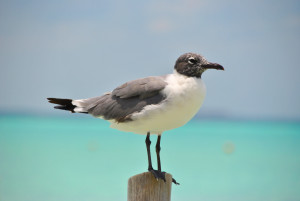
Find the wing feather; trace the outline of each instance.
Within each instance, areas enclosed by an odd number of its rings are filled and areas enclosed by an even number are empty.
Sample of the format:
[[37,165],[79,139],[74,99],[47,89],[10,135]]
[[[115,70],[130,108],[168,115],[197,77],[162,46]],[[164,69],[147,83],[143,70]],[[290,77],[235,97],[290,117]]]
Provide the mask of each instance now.
[[136,112],[140,112],[145,106],[153,104],[157,104],[165,99],[164,95],[159,92],[166,86],[166,82],[164,81],[163,77],[148,77],[128,82],[118,87],[110,93],[108,93],[90,102],[87,106],[87,111],[94,116],[99,117],[109,120],[113,119],[119,122],[131,121],[131,115]]
[[164,81],[163,77],[157,77],[159,76],[155,77],[149,77],[136,80],[128,82],[120,86],[113,90],[112,95],[115,96],[122,98],[128,98],[136,96],[143,97],[143,98],[148,97],[154,95],[160,91],[166,86],[166,82]]

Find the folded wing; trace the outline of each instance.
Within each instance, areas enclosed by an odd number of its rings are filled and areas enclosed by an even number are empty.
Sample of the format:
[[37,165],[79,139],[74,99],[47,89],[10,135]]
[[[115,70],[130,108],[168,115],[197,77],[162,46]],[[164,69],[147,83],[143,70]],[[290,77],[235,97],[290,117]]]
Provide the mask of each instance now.
[[167,84],[162,76],[158,77],[149,77],[136,80],[128,82],[118,87],[114,90],[101,96],[85,99],[74,100],[70,99],[52,98],[47,98],[50,103],[56,104],[55,109],[67,110],[72,112],[81,113],[87,113],[92,115],[98,117],[108,120],[114,120],[118,122],[122,122],[131,121],[132,114],[142,111],[145,106],[161,103],[166,98],[161,92]]

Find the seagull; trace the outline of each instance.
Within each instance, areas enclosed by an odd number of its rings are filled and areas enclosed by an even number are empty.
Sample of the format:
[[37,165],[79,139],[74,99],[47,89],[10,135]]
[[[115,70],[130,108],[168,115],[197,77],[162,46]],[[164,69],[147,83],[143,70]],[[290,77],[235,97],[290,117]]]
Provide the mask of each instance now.
[[[206,94],[206,88],[204,83],[201,78],[203,73],[208,69],[224,70],[223,66],[217,63],[208,62],[202,55],[194,53],[185,53],[176,60],[173,73],[161,76],[152,76],[127,82],[112,91],[96,97],[76,100],[57,98],[47,98],[50,103],[58,104],[53,108],[70,111],[73,113],[84,113],[89,114],[95,117],[109,121],[111,127],[123,131],[146,135],[146,144],[148,159],[148,171],[152,173],[157,180],[161,179],[165,181],[165,172],[161,171],[160,149],[161,135],[165,131],[177,128],[186,124],[198,111],[202,105]],[[153,169],[151,160],[150,147],[151,143],[150,138],[151,133],[158,135],[156,144],[157,166],[157,170]],[[173,183],[178,184],[174,178]]]

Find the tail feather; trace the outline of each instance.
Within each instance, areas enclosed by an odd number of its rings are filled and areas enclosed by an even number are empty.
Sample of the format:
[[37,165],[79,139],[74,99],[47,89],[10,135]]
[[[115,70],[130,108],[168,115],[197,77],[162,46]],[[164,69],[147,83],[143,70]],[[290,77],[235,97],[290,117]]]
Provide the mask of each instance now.
[[[73,105],[72,102],[73,100],[72,99],[68,99],[54,98],[47,98],[50,104],[51,103],[56,104],[58,105],[53,107],[56,109],[58,109],[70,111],[73,113],[77,111],[74,111],[75,107],[76,109],[76,105]],[[88,113],[86,112],[80,112],[83,113]]]

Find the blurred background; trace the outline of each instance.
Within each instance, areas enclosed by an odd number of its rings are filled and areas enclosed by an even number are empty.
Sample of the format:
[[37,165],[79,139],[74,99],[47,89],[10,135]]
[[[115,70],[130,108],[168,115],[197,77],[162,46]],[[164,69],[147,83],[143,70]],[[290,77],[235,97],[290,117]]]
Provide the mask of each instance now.
[[300,39],[300,2],[295,0],[279,1],[258,0],[230,1],[211,0],[119,1],[68,0],[56,1],[0,1],[0,201],[69,201],[126,200],[127,178],[147,170],[147,161],[144,140],[145,136],[135,135],[110,129],[108,123],[88,116],[54,110],[46,100],[47,96],[76,99],[97,96],[113,89],[126,81],[148,76],[172,73],[176,59],[185,52],[198,52],[210,61],[222,64],[226,71],[208,71],[203,74],[203,79],[207,86],[207,96],[200,111],[193,120],[183,127],[165,133],[162,137],[162,166],[165,171],[170,172],[181,185],[172,187],[172,200],[208,201],[229,200],[251,200],[293,201],[300,200],[300,94],[299,65]]

